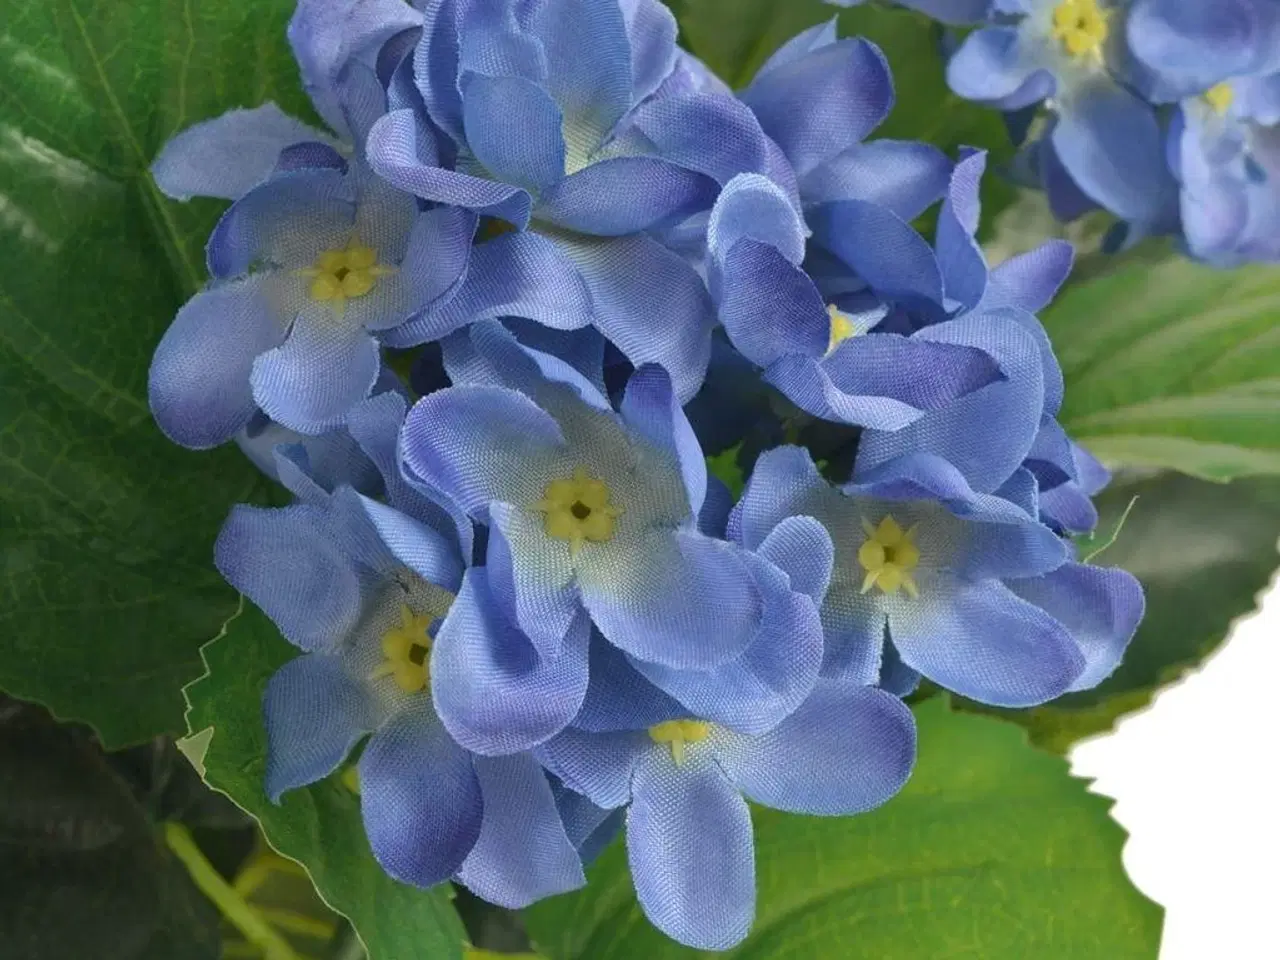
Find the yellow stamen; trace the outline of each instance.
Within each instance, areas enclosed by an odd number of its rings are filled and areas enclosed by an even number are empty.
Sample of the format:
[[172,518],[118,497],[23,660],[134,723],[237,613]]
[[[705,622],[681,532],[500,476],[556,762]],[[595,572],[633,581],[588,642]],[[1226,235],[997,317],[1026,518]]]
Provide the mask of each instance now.
[[1225,115],[1234,101],[1234,91],[1229,82],[1221,82],[1208,90],[1201,96],[1218,115]]
[[670,745],[673,759],[677,766],[682,765],[686,758],[686,745],[703,741],[710,735],[712,727],[708,722],[693,720],[671,720],[649,727],[649,735],[655,743]]
[[572,556],[576,556],[585,542],[601,543],[613,539],[616,518],[624,514],[624,508],[610,503],[610,490],[603,481],[590,477],[582,467],[575,469],[572,478],[553,480],[546,488],[542,499],[534,506],[544,514],[544,530],[548,536],[569,541]]
[[1052,36],[1059,41],[1070,55],[1076,58],[1092,57],[1101,62],[1103,55],[1103,49],[1109,34],[1108,16],[1110,12],[1102,9],[1097,0],[1063,0],[1054,10],[1052,16]]
[[876,527],[863,517],[862,526],[868,538],[860,547],[857,555],[860,564],[866,572],[861,589],[864,594],[877,586],[884,594],[894,594],[901,588],[913,600],[920,594],[911,572],[919,565],[920,553],[913,540],[917,528],[904,530],[891,515],[886,515]]
[[844,341],[857,335],[858,331],[849,315],[838,309],[835,305],[831,304],[826,308],[830,319],[830,332],[827,353],[829,354]]
[[429,627],[436,618],[429,614],[415,614],[406,604],[400,606],[400,624],[385,632],[381,639],[381,649],[384,660],[371,675],[371,680],[391,676],[400,690],[406,693],[421,692],[428,684],[428,656],[431,646]]
[[363,297],[374,289],[378,280],[397,272],[395,267],[377,264],[377,251],[353,238],[344,249],[332,249],[321,252],[314,266],[295,271],[297,275],[312,278],[308,293],[314,301],[331,304],[340,317],[344,311],[347,300]]

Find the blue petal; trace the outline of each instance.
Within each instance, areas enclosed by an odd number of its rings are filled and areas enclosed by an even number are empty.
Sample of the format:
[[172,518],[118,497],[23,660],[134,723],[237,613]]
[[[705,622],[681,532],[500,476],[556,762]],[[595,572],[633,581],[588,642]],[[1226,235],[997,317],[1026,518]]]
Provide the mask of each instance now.
[[670,10],[658,0],[621,0],[620,4],[625,20],[631,54],[631,71],[633,84],[631,100],[637,104],[656,90],[671,73],[675,65],[677,24]]
[[778,48],[760,68],[753,83],[776,67],[783,66],[799,60],[811,53],[824,48],[837,42],[837,17],[832,18],[800,32]]
[[1021,468],[1014,473],[995,495],[1009,501],[1032,517],[1039,517],[1039,490],[1037,480],[1030,470]]
[[821,609],[821,618],[825,639],[825,653],[820,676],[860,685],[875,683],[880,675],[886,646],[886,613],[883,606],[876,598],[863,595],[847,586],[834,586],[829,592]]
[[[461,285],[472,260],[472,241],[477,224],[475,213],[454,207],[436,207],[417,216],[408,234],[404,255],[398,269],[397,279],[405,285],[410,311],[414,312],[434,306],[442,299],[455,293]],[[388,311],[383,321],[365,324],[369,329],[383,331],[389,327],[402,325],[406,318],[406,313],[392,313]],[[405,338],[397,332],[383,338],[395,336],[402,342]]]
[[534,751],[535,755],[544,766],[562,780],[570,789],[587,797],[602,808],[612,809],[624,806],[631,798],[633,771],[639,759],[652,750],[653,744],[647,732],[637,731],[610,733],[588,733],[571,727]]
[[422,24],[422,16],[410,6],[398,0],[300,0],[288,27],[288,38],[301,70],[303,82],[319,114],[337,131],[346,133],[347,129],[338,82],[339,73],[354,59],[363,56],[372,61],[382,44],[396,34]]
[[783,571],[789,578],[791,589],[809,596],[816,604],[821,604],[831,582],[834,547],[830,534],[820,522],[811,517],[793,516],[783,520],[769,532],[756,550],[759,555]]
[[802,706],[775,728],[756,737],[727,732],[716,737],[716,756],[729,778],[753,801],[778,810],[819,816],[848,815],[864,812],[882,804],[899,791],[910,775],[916,757],[916,732],[912,712],[896,697],[878,688],[822,679]]
[[430,669],[433,700],[444,724],[456,741],[467,749],[486,756],[512,754],[529,749],[553,737],[567,726],[582,706],[588,683],[588,641],[591,630],[585,615],[579,615],[555,657],[540,657],[529,638],[518,631],[498,610],[489,591],[489,577],[485,567],[468,570],[462,587],[437,635],[431,652]]
[[707,176],[654,157],[616,157],[596,162],[565,178],[542,194],[536,213],[537,217],[563,228],[597,236],[620,236],[654,228],[684,219],[698,211],[710,208],[718,192],[718,185]]
[[292,319],[292,311],[281,295],[288,287],[271,274],[265,273],[217,285],[198,293],[182,307],[156,349],[149,372],[148,389],[150,406],[158,426],[172,441],[193,449],[211,448],[232,438],[257,411],[249,381],[255,357],[281,343]]
[[275,175],[255,187],[234,203],[223,215],[209,238],[206,251],[209,272],[216,278],[238,277],[259,264],[309,269],[324,250],[345,247],[350,238],[356,214],[352,184],[342,172],[331,169],[304,169]]
[[[988,355],[977,348],[941,344],[920,338],[887,333],[853,337],[840,344],[832,354],[819,363],[803,357],[787,357],[770,367],[764,377],[800,408],[820,418],[880,430],[898,430],[919,419],[924,411],[948,409],[956,400],[992,383],[999,377],[999,369]],[[913,370],[912,376],[902,376],[904,370]]]
[[712,258],[724,260],[740,240],[749,239],[776,249],[786,261],[795,266],[800,264],[805,254],[806,236],[805,224],[782,188],[767,177],[757,174],[743,174],[731,179],[717,200],[707,227],[707,245]]
[[541,768],[528,754],[501,758],[476,758],[475,767],[483,798],[484,820],[479,836],[456,878],[482,899],[508,909],[521,909],[540,899],[579,888],[586,883],[581,860],[562,823],[552,791]]
[[454,743],[423,699],[415,707],[393,717],[372,736],[359,761],[362,812],[367,835],[376,860],[393,879],[424,888],[444,882],[457,872],[481,834],[483,798],[471,755]]
[[262,354],[254,361],[250,378],[255,401],[273,420],[300,432],[314,434],[342,425],[349,410],[369,395],[379,378],[381,365],[379,346],[362,328],[352,329],[313,308],[313,312],[299,317],[284,344]]
[[518,503],[533,503],[540,499],[549,479],[540,467],[557,460],[564,439],[555,420],[520,392],[499,387],[462,384],[423,398],[409,412],[402,431],[401,443],[404,467],[411,481],[415,476],[438,488],[481,522],[487,522],[488,503],[503,498]]
[[771,165],[771,143],[762,130],[756,117],[745,104],[733,97],[698,94],[678,96],[656,96],[640,105],[628,119],[629,128],[642,136],[639,146],[664,160],[712,178],[721,185],[729,183],[734,176],[747,172],[768,173]]
[[757,461],[741,500],[730,522],[730,535],[746,549],[757,550],[776,527],[789,517],[805,514],[812,501],[825,496],[837,496],[819,474],[808,451],[797,446],[780,446],[766,452]]
[[1251,73],[1259,67],[1260,41],[1265,34],[1259,27],[1266,21],[1258,16],[1264,6],[1251,0],[1138,0],[1126,19],[1126,38],[1134,54],[1164,80],[1174,83],[1184,96],[1194,95],[1222,81]]
[[1108,677],[1117,667],[1142,618],[1145,602],[1141,585],[1131,574],[1118,568],[1105,568],[1076,563],[1069,563],[1041,578],[1010,581],[1009,586],[1014,593],[1044,610],[1059,621],[1072,635],[1084,656],[1085,668],[1070,687],[1072,691],[1091,689]]
[[1074,258],[1074,249],[1069,242],[1062,240],[1050,240],[1030,251],[1013,257],[991,270],[983,302],[984,307],[1012,307],[1035,315],[1050,303],[1070,273]]
[[850,147],[801,178],[799,188],[806,206],[842,200],[863,200],[885,207],[905,221],[913,220],[944,194],[951,171],[951,163],[941,151],[929,144],[881,139]]
[[944,275],[944,287],[947,299],[968,308],[976,306],[982,299],[987,285],[988,275],[986,260],[975,238],[979,219],[979,191],[981,178],[986,166],[986,152],[975,151],[961,160],[953,171],[947,195],[939,216],[936,240],[937,259]]
[[882,689],[898,697],[907,697],[918,689],[921,679],[921,674],[903,663],[900,656],[892,643],[885,643],[879,678],[876,685]]
[[271,617],[286,639],[305,650],[334,649],[354,627],[360,614],[361,593],[359,576],[351,563],[321,531],[322,515],[313,507],[298,505],[273,510],[240,505],[233,508],[215,545],[215,563],[223,577]]
[[490,572],[490,585],[494,598],[509,620],[523,630],[541,657],[557,657],[577,621],[581,605],[576,587],[574,565],[562,544],[548,542],[541,519],[505,503],[496,502],[491,505],[487,564]]
[[[1063,166],[1050,138],[1046,137],[1036,144],[1041,184],[1054,217],[1061,222],[1070,223],[1090,212],[1099,209],[1097,203],[1082,191]],[[1051,127],[1056,124],[1056,120],[1051,120]]]
[[963,98],[982,101],[998,101],[1003,110],[1015,110],[1037,102],[1053,94],[1056,85],[1047,70],[1048,61],[1037,43],[1027,36],[1027,32],[1014,27],[983,27],[970,34],[948,63],[946,72],[949,87]]
[[343,762],[358,741],[375,727],[377,710],[367,690],[346,673],[339,657],[319,654],[301,656],[284,665],[271,678],[263,695],[263,713],[267,742],[267,757],[263,788],[272,802],[278,803],[284,792],[313,783],[329,775]]
[[461,94],[458,85],[460,49],[458,33],[459,19],[458,0],[439,0],[424,7],[422,37],[414,49],[412,61],[412,75],[427,111],[434,123],[457,143],[466,143],[462,122]]
[[818,289],[804,271],[787,260],[778,249],[750,238],[737,241],[724,256],[720,265],[718,281],[719,318],[735,347],[752,362],[763,367],[791,358],[791,363],[799,365],[822,356],[829,345],[831,320]]
[[688,761],[678,768],[664,752],[652,751],[637,767],[626,831],[629,864],[641,908],[650,921],[664,933],[687,946],[709,950],[726,950],[745,939],[755,911],[754,851],[750,814],[745,801],[712,760]]
[[608,239],[598,239],[575,236],[562,237],[559,246],[577,267],[591,294],[595,315],[594,325],[637,367],[650,362],[661,364],[671,376],[678,397],[683,403],[697,393],[705,374],[710,355],[710,334],[714,321],[714,310],[702,279],[687,261],[644,234]]
[[611,643],[640,660],[679,669],[708,669],[725,663],[742,653],[753,639],[762,615],[762,600],[741,554],[727,544],[690,531],[658,529],[616,539],[607,549],[585,551],[579,559],[579,581],[583,602],[599,629]]
[[546,87],[563,111],[568,138],[578,137],[592,149],[601,143],[632,103],[631,47],[625,20],[619,3],[582,3],[578,0],[542,0],[529,15],[529,28],[542,42],[547,54],[548,72]]
[[932,326],[915,335],[915,339],[964,345],[986,351],[998,362],[1005,379],[957,399],[948,407],[930,413],[898,432],[866,431],[860,442],[856,471],[858,475],[905,453],[922,451],[937,454],[957,466],[974,489],[983,492],[997,490],[1023,462],[1040,427],[1045,395],[1042,359],[1036,339],[1005,311],[984,311]]
[[[561,133],[562,119],[559,108],[541,88],[531,81],[518,77],[489,77],[471,74],[463,77],[463,120],[468,136],[468,143],[477,160],[497,179],[518,185],[535,193],[554,184],[563,177],[565,170],[565,144]],[[520,135],[512,136],[513,128]]]
[[236,200],[269,176],[275,168],[282,150],[303,141],[327,141],[326,135],[284,113],[272,102],[255,108],[232,110],[216,118],[188,127],[167,142],[150,168],[158,189],[173,198],[186,201],[195,195]]
[[809,212],[808,219],[816,242],[841,258],[877,293],[888,298],[922,298],[933,303],[942,304],[943,283],[939,265],[933,251],[925,240],[906,222],[887,209],[868,202],[850,200],[820,205]]
[[406,401],[397,391],[386,391],[358,404],[348,413],[347,430],[382,475],[386,502],[397,510],[424,523],[455,544],[457,552],[464,560],[473,556],[474,527],[467,514],[441,491],[419,480],[411,486],[400,470],[398,452],[400,428],[405,419]]
[[1067,630],[1043,610],[1019,598],[998,580],[967,584],[938,577],[916,599],[895,606],[890,622],[890,635],[904,662],[944,688],[983,703],[1008,707],[1030,707],[1050,700],[1069,690],[1085,668],[1085,658]]
[[762,128],[782,149],[800,177],[866,137],[887,115],[893,103],[893,88],[888,64],[878,48],[865,40],[850,38],[826,45],[790,62],[777,64],[760,75],[740,96],[759,118]]
[[[964,26],[984,22],[989,19],[994,4],[998,8],[1000,0],[899,0],[900,5],[924,13],[930,17],[943,23],[956,26]],[[865,0],[825,0],[831,5],[844,7],[855,6]]]
[[562,253],[554,241],[535,232],[508,233],[477,246],[471,252],[471,261],[466,278],[452,298],[422,317],[386,334],[383,339],[390,345],[404,347],[437,339],[473,322],[504,317],[526,318],[556,329],[575,329],[590,324],[596,314],[590,291],[576,267]]
[[1108,79],[1079,84],[1059,100],[1059,120],[1052,133],[1052,143],[1061,163],[1084,193],[1123,219],[1143,223],[1157,222],[1173,199],[1174,184],[1166,163],[1162,135],[1153,108]]
[[816,604],[805,594],[792,591],[783,572],[767,562],[753,557],[752,570],[766,606],[759,631],[741,656],[709,671],[679,670],[635,661],[636,668],[654,684],[681,702],[694,715],[749,735],[771,729],[799,706],[811,692],[823,660],[823,632]]
[[412,110],[404,109],[388,113],[377,122],[370,131],[366,147],[369,163],[376,172],[397,188],[424,199],[465,208],[508,221],[521,230],[527,225],[532,207],[532,199],[524,188],[445,169],[439,166],[434,147],[428,143]]
[[653,365],[646,365],[637,370],[629,380],[620,407],[620,413],[626,426],[672,459],[679,467],[692,513],[701,513],[707,490],[707,467],[701,447],[673,391],[671,379],[663,368]]
[[426,581],[451,592],[458,591],[463,575],[463,559],[457,545],[438,531],[388,505],[360,496],[360,503],[382,540],[398,560]]
[[689,709],[647,681],[628,657],[609,643],[599,634],[595,632],[590,643],[589,662],[590,682],[582,709],[573,720],[573,726],[584,731],[600,733],[643,730],[665,721],[687,717]]
[[729,515],[733,505],[733,496],[726,484],[713,474],[707,474],[707,482],[706,495],[697,520],[697,529],[705,535],[715,538],[724,538]]

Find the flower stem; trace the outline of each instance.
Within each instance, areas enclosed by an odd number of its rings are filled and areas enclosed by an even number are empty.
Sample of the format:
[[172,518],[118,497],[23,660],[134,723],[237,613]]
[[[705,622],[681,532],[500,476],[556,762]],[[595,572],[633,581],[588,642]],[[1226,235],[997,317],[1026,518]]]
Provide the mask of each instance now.
[[204,855],[185,826],[168,821],[164,826],[165,841],[170,849],[185,866],[197,887],[219,910],[222,914],[249,942],[263,951],[265,960],[298,960],[298,956],[292,948],[216,870]]

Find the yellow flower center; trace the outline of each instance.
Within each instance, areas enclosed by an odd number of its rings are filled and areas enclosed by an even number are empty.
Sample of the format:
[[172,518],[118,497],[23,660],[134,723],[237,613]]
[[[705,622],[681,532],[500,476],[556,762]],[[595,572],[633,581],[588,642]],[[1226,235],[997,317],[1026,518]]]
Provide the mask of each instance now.
[[427,659],[431,646],[429,627],[436,618],[429,614],[416,614],[406,605],[402,604],[400,608],[400,623],[385,633],[381,639],[381,648],[384,660],[371,677],[375,679],[390,675],[401,691],[408,693],[419,692],[426,688],[428,677],[428,664]]
[[1208,90],[1202,95],[1204,100],[1220,115],[1225,115],[1234,100],[1234,91],[1229,83],[1224,82],[1216,85]]
[[376,249],[360,243],[353,238],[344,249],[329,249],[320,254],[314,266],[296,271],[299,275],[311,278],[309,293],[313,300],[332,304],[338,314],[344,310],[346,301],[364,296],[373,290],[379,279],[394,273],[396,268],[378,264]]
[[708,722],[693,720],[671,720],[650,727],[648,732],[651,739],[656,743],[669,745],[675,762],[678,766],[683,764],[686,757],[686,744],[702,742],[710,735],[712,727]]
[[911,574],[920,561],[920,553],[913,541],[916,527],[904,531],[891,515],[886,515],[876,527],[864,518],[862,524],[868,538],[858,550],[858,560],[866,572],[861,591],[865,594],[875,587],[887,594],[894,594],[901,588],[912,598],[918,597],[918,588]]
[[827,353],[830,354],[840,344],[858,333],[850,316],[832,304],[827,306],[827,311],[830,318],[830,335]]
[[1054,10],[1052,16],[1052,34],[1073,57],[1080,58],[1091,56],[1101,61],[1104,46],[1109,34],[1108,11],[1104,11],[1097,0],[1063,0]]
[[616,518],[624,513],[624,508],[610,504],[610,490],[603,481],[591,477],[581,468],[577,468],[571,478],[554,480],[545,489],[543,498],[535,505],[544,515],[544,530],[549,537],[570,541],[571,555],[576,556],[584,542],[606,542],[613,538]]

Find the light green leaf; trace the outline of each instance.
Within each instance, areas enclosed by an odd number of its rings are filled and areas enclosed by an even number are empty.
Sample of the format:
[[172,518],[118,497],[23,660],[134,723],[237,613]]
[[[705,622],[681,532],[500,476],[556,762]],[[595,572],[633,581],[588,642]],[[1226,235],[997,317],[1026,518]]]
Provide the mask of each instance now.
[[1258,594],[1268,585],[1280,560],[1276,547],[1280,534],[1280,479],[1247,478],[1223,485],[1170,473],[1139,480],[1119,480],[1097,499],[1102,518],[1099,530],[1110,531],[1127,504],[1136,496],[1137,500],[1115,543],[1097,558],[1098,565],[1125,567],[1142,581],[1147,597],[1147,615],[1118,670],[1097,689],[1069,695],[1046,706],[1027,711],[1004,711],[1004,717],[1029,727],[1034,743],[1062,752],[1078,739],[1110,729],[1118,717],[1145,706],[1157,689],[1204,660],[1224,641],[1235,619],[1255,611]]
[[1177,257],[1157,264],[1139,261],[1068,289],[1043,315],[1064,371],[1067,389],[1061,420],[1070,433],[1104,460],[1123,465],[1173,469],[1210,480],[1225,480],[1238,476],[1280,473],[1280,271],[1264,266],[1222,272]]
[[263,791],[266,745],[261,713],[262,694],[270,674],[298,653],[259,610],[246,603],[242,612],[227,623],[224,633],[201,649],[209,672],[187,688],[189,729],[205,749],[200,760],[206,781],[257,818],[269,843],[281,854],[299,862],[307,869],[319,893],[332,908],[348,918],[366,945],[371,960],[406,960],[413,957],[460,960],[466,935],[443,887],[424,891],[393,881],[374,861],[364,833],[358,797],[338,774],[308,788],[288,792],[278,806],[269,802]]
[[[952,713],[941,696],[916,707],[921,755],[913,778],[901,794],[879,810],[856,818],[822,819],[754,810],[759,898],[752,937],[725,956],[753,960],[915,960],[926,957],[981,960],[997,958],[1152,960],[1158,951],[1162,911],[1131,887],[1119,859],[1124,833],[1108,815],[1108,802],[1068,775],[1066,762],[1028,747],[1019,728],[985,717]],[[550,900],[525,912],[537,948],[554,960],[670,960],[707,955],[673,944],[647,924],[635,903],[622,846],[614,845],[593,869],[587,890]]]
[[226,109],[275,98],[292,110],[306,109],[283,33],[292,0],[241,3],[234,0],[9,0],[0,31],[0,465],[0,533],[5,561],[0,582],[0,687],[48,706],[60,717],[87,720],[112,748],[183,729],[180,686],[200,674],[198,647],[235,608],[235,597],[211,567],[211,544],[230,503],[262,497],[267,485],[234,449],[195,455],[172,446],[153,425],[145,398],[150,353],[181,304],[205,279],[201,247],[220,206],[212,201],[178,205],[160,199],[146,166],[171,133]]

